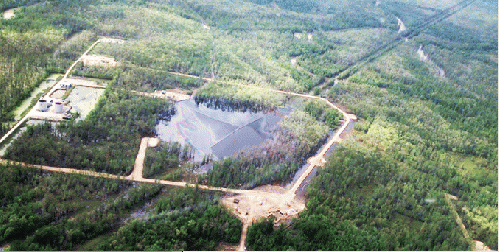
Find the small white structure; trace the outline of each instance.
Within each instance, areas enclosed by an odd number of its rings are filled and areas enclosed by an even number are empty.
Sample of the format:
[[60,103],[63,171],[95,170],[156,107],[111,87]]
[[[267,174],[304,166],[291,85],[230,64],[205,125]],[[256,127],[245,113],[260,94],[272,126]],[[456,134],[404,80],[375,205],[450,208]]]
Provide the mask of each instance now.
[[43,112],[44,112],[48,111],[49,105],[47,101],[48,100],[42,99],[41,98],[38,102],[38,111]]
[[63,103],[59,101],[57,103],[56,101],[53,112],[56,113],[60,114],[65,112],[64,111]]

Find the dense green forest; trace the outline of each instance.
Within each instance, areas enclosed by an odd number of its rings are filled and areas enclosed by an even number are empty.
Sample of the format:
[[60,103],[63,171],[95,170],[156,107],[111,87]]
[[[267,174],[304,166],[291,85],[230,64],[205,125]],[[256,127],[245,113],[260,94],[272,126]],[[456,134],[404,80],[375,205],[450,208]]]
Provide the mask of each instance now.
[[[350,142],[335,151],[339,155],[332,155],[324,168],[319,170],[318,174],[308,189],[308,197],[307,210],[288,228],[281,227],[275,230],[268,228],[267,220],[262,220],[259,225],[253,225],[248,232],[248,241],[251,249],[266,250],[288,248],[300,250],[311,248],[316,250],[466,250],[470,244],[463,237],[461,231],[456,223],[444,198],[444,192],[452,192],[460,197],[473,197],[475,193],[463,191],[463,178],[452,169],[445,165],[447,160],[430,161],[422,160],[413,160],[402,164],[373,147],[356,146],[354,142]],[[489,198],[492,204],[497,204],[497,199]],[[491,239],[486,241],[491,245],[495,241]],[[495,230],[480,230],[485,233]],[[261,233],[267,234],[264,239]]]
[[[111,239],[108,246],[104,238],[111,235],[122,236],[139,227],[139,221],[126,221],[136,210],[148,212],[149,224],[170,223],[176,226],[181,233],[175,233],[175,228],[168,227],[168,233],[161,233],[164,240],[175,241],[171,247],[160,243],[155,244],[157,250],[174,249],[216,249],[220,241],[236,242],[240,239],[241,223],[224,208],[216,204],[220,196],[214,194],[198,191],[193,188],[177,189],[151,185],[133,186],[131,182],[88,177],[81,175],[69,175],[45,172],[17,166],[1,165],[0,170],[1,178],[0,243],[10,242],[10,250],[70,250],[82,248],[93,249],[112,249]],[[135,243],[123,244],[117,250],[140,250]],[[153,209],[143,208],[148,201],[158,204]],[[197,244],[186,244],[187,239],[195,239],[202,237]],[[101,242],[93,245],[94,238]],[[145,239],[145,236],[138,237],[133,233],[135,238]],[[142,242],[146,249],[149,244]],[[205,219],[198,218],[203,215]],[[161,228],[167,228],[162,224]]]
[[[307,192],[307,209],[289,224],[274,228],[273,219],[262,219],[248,229],[247,248],[257,250],[468,250],[471,240],[479,240],[497,251],[498,223],[497,206],[498,190],[497,1],[417,1],[329,0],[300,1],[234,0],[123,0],[45,1],[1,1],[0,12],[15,7],[15,18],[0,20],[0,134],[5,133],[15,122],[13,112],[50,73],[63,73],[100,35],[126,39],[124,44],[99,43],[90,54],[111,56],[121,64],[117,68],[76,67],[72,75],[104,78],[110,82],[103,97],[85,120],[30,126],[9,148],[5,158],[29,163],[94,170],[122,175],[130,174],[139,146],[140,137],[156,135],[155,125],[173,114],[171,102],[136,96],[129,91],[152,91],[179,87],[195,94],[196,102],[251,111],[271,111],[297,102],[268,90],[275,89],[313,94],[324,97],[360,118],[350,139],[340,143],[312,180]],[[166,189],[157,185],[139,186],[119,181],[48,173],[15,166],[0,166],[0,245],[9,243],[12,250],[207,250],[220,249],[219,242],[238,243],[241,223],[218,203],[220,196],[193,189]],[[298,107],[281,122],[273,137],[259,146],[218,162],[204,175],[188,175],[192,167],[189,148],[175,143],[161,143],[159,148],[147,150],[144,177],[179,181],[194,178],[196,182],[228,187],[249,188],[264,184],[288,182],[296,170],[323,144],[328,132],[341,122],[341,115],[317,102],[300,101]],[[446,193],[456,196],[452,201],[471,238],[464,239],[451,207],[444,197]],[[148,208],[149,218],[125,221],[138,208]],[[398,33],[397,17],[407,26],[407,31]],[[177,75],[173,72],[194,75],[205,79]],[[422,48],[425,58],[418,54],[418,48]]]
[[151,215],[145,220],[136,220],[121,228],[110,238],[100,245],[100,249],[105,250],[135,251],[148,250],[164,251],[165,250],[218,250],[220,242],[239,243],[242,227],[241,222],[227,210],[222,206],[218,204],[219,196],[211,194],[203,193],[193,188],[186,188],[168,192],[167,196],[163,197],[156,203],[155,214]]
[[170,104],[165,100],[145,98],[121,91],[114,91],[108,89],[92,112],[87,116],[86,120],[78,121],[74,120],[60,124],[54,127],[49,123],[33,126],[28,126],[27,130],[16,140],[6,154],[6,158],[13,160],[22,161],[34,164],[42,164],[60,167],[70,167],[80,169],[87,169],[125,176],[132,171],[135,158],[138,150],[141,137],[155,135],[155,126],[161,113],[167,111]]
[[[115,210],[105,209],[106,201],[114,201],[119,202],[119,198],[124,196],[124,192],[135,190],[130,183],[105,179],[94,178],[78,175],[64,175],[10,165],[2,165],[0,169],[1,177],[2,197],[1,206],[0,235],[1,243],[11,242],[11,250],[62,250],[75,248],[74,246],[110,230],[119,218],[119,211],[122,211],[125,202],[116,205]],[[148,199],[141,195],[139,201]]]

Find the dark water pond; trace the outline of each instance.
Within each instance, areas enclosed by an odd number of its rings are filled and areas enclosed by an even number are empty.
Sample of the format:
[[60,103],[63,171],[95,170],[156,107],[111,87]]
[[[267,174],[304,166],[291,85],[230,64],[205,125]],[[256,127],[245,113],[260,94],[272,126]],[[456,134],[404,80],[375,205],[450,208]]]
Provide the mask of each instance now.
[[259,144],[271,136],[270,131],[283,117],[291,112],[291,109],[284,108],[273,112],[263,113],[265,112],[240,112],[209,108],[203,104],[196,105],[193,99],[175,103],[176,114],[172,116],[170,121],[161,120],[155,128],[159,138],[163,141],[172,142],[178,142],[184,145],[189,145],[195,150],[194,155],[194,161],[201,161],[205,155],[213,155],[214,160],[225,158],[246,147]]

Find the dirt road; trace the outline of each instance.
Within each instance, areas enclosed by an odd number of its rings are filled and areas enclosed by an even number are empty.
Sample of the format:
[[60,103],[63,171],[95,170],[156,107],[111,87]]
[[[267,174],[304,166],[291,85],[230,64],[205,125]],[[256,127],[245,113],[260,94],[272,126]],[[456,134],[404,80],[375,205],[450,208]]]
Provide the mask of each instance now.
[[[456,196],[445,193],[445,199],[453,214],[455,218],[456,223],[460,228],[462,232],[465,239],[469,240],[470,237],[468,232],[461,218],[457,212],[455,206],[455,204],[450,200],[457,200]],[[470,241],[470,250],[479,251],[490,251],[491,249],[483,243],[481,241],[475,240]]]
[[[305,202],[301,202],[296,199],[296,192],[315,167],[324,165],[326,154],[333,144],[341,141],[340,136],[351,121],[358,120],[355,115],[347,113],[326,99],[320,97],[309,95],[283,91],[269,90],[275,92],[288,95],[311,99],[317,99],[323,101],[329,106],[341,112],[345,119],[342,125],[336,132],[332,139],[324,146],[320,153],[308,159],[309,165],[306,170],[289,190],[279,186],[265,186],[266,190],[261,190],[258,187],[253,190],[237,190],[220,187],[213,187],[202,185],[197,185],[200,189],[221,191],[236,194],[236,195],[226,197],[222,200],[222,204],[226,205],[243,223],[243,230],[239,250],[245,250],[245,245],[247,230],[252,223],[260,218],[274,215],[276,224],[281,223],[296,217],[299,213],[305,209]],[[177,186],[196,186],[183,182],[174,182],[162,180],[144,179],[142,176],[143,163],[146,149],[150,138],[144,138],[141,142],[141,146],[138,153],[135,165],[135,169],[127,179],[139,182],[154,183]]]
[[213,80],[212,78],[202,77],[197,76],[193,75],[186,74],[178,72],[168,72],[171,74],[180,76],[193,78],[200,79],[205,81],[209,81],[208,82]]
[[[243,223],[243,230],[239,250],[244,250],[247,230],[252,223],[260,218],[265,217],[274,216],[277,224],[291,219],[296,216],[305,209],[305,202],[302,202],[295,198],[296,191],[316,166],[322,166],[325,162],[325,155],[329,149],[333,144],[341,141],[340,136],[350,122],[357,119],[355,115],[349,114],[336,106],[324,98],[309,95],[283,91],[269,90],[278,93],[305,98],[322,100],[329,106],[340,111],[343,115],[345,120],[343,124],[337,131],[333,138],[326,144],[320,153],[308,159],[309,165],[306,170],[288,191],[282,187],[268,185],[263,188],[256,188],[253,190],[242,190],[193,184],[184,182],[174,182],[165,180],[147,179],[143,178],[143,168],[147,148],[157,146],[159,139],[144,137],[141,141],[137,156],[132,173],[126,177],[122,177],[110,174],[70,168],[61,168],[37,165],[31,165],[20,162],[15,162],[0,159],[0,163],[13,163],[43,170],[57,172],[83,174],[88,176],[109,178],[110,179],[120,179],[137,182],[146,183],[156,183],[164,185],[183,187],[197,187],[204,190],[219,191],[234,194],[223,199],[222,204],[226,205]],[[155,94],[142,93],[136,92],[142,95],[150,96]],[[176,98],[186,96],[183,94],[175,94]]]
[[[305,209],[305,203],[298,200],[295,196],[296,192],[299,187],[312,171],[315,166],[322,166],[325,162],[325,154],[333,144],[341,141],[340,136],[351,121],[356,120],[356,116],[347,113],[324,98],[311,95],[268,89],[269,92],[273,92],[310,99],[315,99],[323,101],[330,107],[340,111],[343,115],[345,120],[342,126],[337,131],[335,135],[324,147],[320,153],[308,159],[309,165],[306,170],[289,191],[279,186],[266,186],[264,191],[257,187],[253,190],[241,190],[199,185],[183,182],[175,182],[164,180],[147,179],[143,178],[143,168],[147,147],[156,147],[159,141],[155,138],[142,138],[132,173],[126,177],[122,177],[110,174],[70,168],[60,168],[41,165],[31,165],[20,162],[14,162],[7,160],[0,159],[0,163],[5,164],[9,163],[49,171],[66,173],[81,174],[88,176],[125,180],[144,183],[156,183],[164,185],[184,187],[193,187],[197,186],[200,189],[224,192],[234,194],[223,199],[222,203],[231,209],[234,214],[243,222],[243,231],[239,247],[240,251],[245,249],[245,245],[247,229],[255,221],[262,217],[275,216],[276,223],[280,223],[285,222],[296,216]],[[179,100],[189,99],[190,96],[176,92],[169,92],[164,94],[135,92],[140,95]],[[73,63],[64,75],[61,81],[66,80],[69,74],[79,61],[93,49],[96,45],[105,40],[99,39]],[[0,144],[4,140],[30,117],[30,112],[0,140]],[[211,81],[211,78],[204,78],[180,73],[172,72],[171,74],[188,77],[202,79],[206,81]],[[57,89],[57,82],[49,93],[49,94]],[[34,106],[31,111],[35,110]]]
[[[100,42],[101,42],[101,39],[99,39],[90,46],[68,69],[61,80],[61,81],[55,83],[51,90],[47,93],[47,97],[58,89],[58,83],[64,81],[67,77],[71,71],[81,59],[83,57],[89,52]],[[17,129],[32,116],[32,114],[36,112],[36,106],[37,105],[33,106],[31,110],[13,127],[0,139],[0,145]]]
[[126,177],[126,179],[131,180],[135,180],[135,179],[139,180],[143,178],[143,169],[147,147],[149,146],[149,142],[150,138],[149,137],[145,137],[141,139],[141,141],[138,154],[137,155],[134,165],[134,169],[130,175]]

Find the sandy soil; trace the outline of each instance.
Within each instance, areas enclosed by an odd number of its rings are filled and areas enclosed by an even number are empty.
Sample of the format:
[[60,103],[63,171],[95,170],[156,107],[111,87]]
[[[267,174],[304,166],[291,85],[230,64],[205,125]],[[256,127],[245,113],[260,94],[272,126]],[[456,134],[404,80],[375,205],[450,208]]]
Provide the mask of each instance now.
[[66,92],[67,91],[62,89],[59,89],[55,90],[52,94],[51,93],[49,97],[55,99],[61,99],[64,95]]
[[3,18],[6,19],[10,19],[15,17],[14,9],[10,9],[3,12]]
[[[460,228],[463,234],[464,238],[469,239],[469,234],[466,228],[463,223],[461,218],[457,212],[455,208],[455,204],[450,201],[452,200],[457,200],[457,197],[453,195],[446,193],[445,194],[445,198],[449,207],[450,207],[452,212],[455,217],[456,222]],[[477,240],[473,240],[472,244],[470,244],[471,248],[469,249],[473,249],[475,251],[490,251],[491,249],[483,243]]]
[[[288,194],[275,193],[256,190],[249,191],[236,195],[223,198],[222,203],[230,209],[243,223],[243,231],[239,248],[240,251],[245,250],[246,233],[249,226],[258,219],[268,217],[272,215],[275,217],[275,224],[285,223],[298,215],[298,213],[305,209],[305,204],[294,199],[294,197]],[[283,190],[285,188],[279,188],[277,191]]]
[[475,249],[473,250],[478,251],[491,251],[490,247],[487,246],[483,243],[477,240],[474,240],[475,244]]
[[53,121],[60,121],[64,120],[63,117],[64,117],[68,114],[66,113],[72,108],[68,106],[65,106],[64,109],[65,112],[63,113],[55,113],[51,111],[46,112],[34,111],[33,111],[29,113],[29,117],[32,119],[42,120]]

